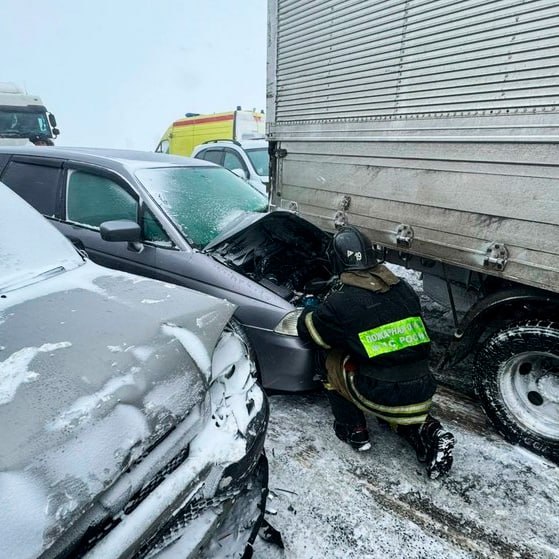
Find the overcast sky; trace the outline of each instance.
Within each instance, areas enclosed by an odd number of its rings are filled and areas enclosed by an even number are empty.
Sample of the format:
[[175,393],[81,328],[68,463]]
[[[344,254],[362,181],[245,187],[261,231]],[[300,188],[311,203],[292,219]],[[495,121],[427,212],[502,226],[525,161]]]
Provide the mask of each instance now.
[[266,53],[266,0],[0,0],[3,45],[0,66],[0,82],[14,82],[25,87],[29,93],[39,95],[48,109],[56,115],[61,134],[56,142],[60,145],[103,146],[153,150],[170,122],[187,112],[208,113],[230,110],[236,107],[265,109]]

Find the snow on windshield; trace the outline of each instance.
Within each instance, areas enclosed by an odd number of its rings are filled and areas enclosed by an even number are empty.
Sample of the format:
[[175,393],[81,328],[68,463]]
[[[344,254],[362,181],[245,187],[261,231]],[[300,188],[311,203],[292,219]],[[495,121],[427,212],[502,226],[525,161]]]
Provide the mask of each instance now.
[[0,206],[3,210],[0,222],[0,290],[6,290],[17,287],[23,283],[33,281],[42,275],[51,272],[71,269],[80,265],[83,261],[69,241],[61,234],[44,218],[13,192],[0,183]]
[[137,177],[159,205],[180,228],[188,241],[198,248],[202,248],[215,238],[222,232],[224,224],[228,222],[228,217],[243,212],[265,212],[267,208],[267,198],[228,170],[218,167],[170,167],[142,169],[135,172]]

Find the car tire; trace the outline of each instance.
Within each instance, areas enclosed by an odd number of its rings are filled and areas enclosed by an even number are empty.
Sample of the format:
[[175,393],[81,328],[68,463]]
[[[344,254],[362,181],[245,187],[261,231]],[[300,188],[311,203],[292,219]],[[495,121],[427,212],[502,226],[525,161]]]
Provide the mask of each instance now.
[[514,444],[519,444],[555,462],[559,462],[559,324],[552,321],[528,320],[510,324],[489,336],[481,345],[475,359],[475,389],[488,416],[505,439]]

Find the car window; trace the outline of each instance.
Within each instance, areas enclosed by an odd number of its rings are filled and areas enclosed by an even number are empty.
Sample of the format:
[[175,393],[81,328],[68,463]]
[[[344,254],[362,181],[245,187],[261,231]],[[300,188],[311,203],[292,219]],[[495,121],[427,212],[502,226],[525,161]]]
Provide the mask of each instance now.
[[268,176],[269,172],[269,156],[267,148],[259,148],[257,149],[249,149],[245,150],[247,155],[259,176]]
[[8,162],[10,157],[8,154],[0,154],[0,174]]
[[138,203],[135,197],[121,186],[109,178],[75,170],[69,173],[66,198],[67,212],[67,219],[75,223],[87,225],[98,228],[104,221],[124,219],[137,221],[138,209]]
[[59,180],[61,169],[55,167],[45,166],[16,162],[10,162],[2,177],[2,181],[15,192],[41,213],[48,216],[54,216],[56,212],[56,206]]
[[240,157],[236,153],[226,149],[223,165],[226,168],[230,170],[239,169],[247,171],[246,166]]
[[172,245],[173,243],[165,232],[157,219],[149,209],[145,205],[143,209],[142,226],[142,238],[146,241],[153,242],[159,244],[164,244],[168,246]]
[[207,161],[221,165],[222,160],[223,156],[223,150],[210,149],[209,150],[205,150],[198,154],[195,158],[203,159]]
[[169,152],[169,140],[162,140],[157,147],[155,151],[159,153],[163,153],[168,154]]

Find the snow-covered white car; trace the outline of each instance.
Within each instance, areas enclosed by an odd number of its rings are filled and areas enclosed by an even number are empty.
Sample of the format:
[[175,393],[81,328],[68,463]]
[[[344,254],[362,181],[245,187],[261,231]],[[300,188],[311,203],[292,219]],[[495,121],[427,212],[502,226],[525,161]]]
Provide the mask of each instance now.
[[191,157],[212,162],[231,170],[238,176],[244,179],[261,193],[266,194],[269,181],[269,165],[268,142],[261,139],[250,139],[241,141],[231,140],[210,140],[194,148]]
[[256,380],[251,350],[231,319],[235,307],[228,302],[184,288],[103,268],[89,261],[41,215],[0,182],[0,395],[0,557],[14,559],[61,557],[115,558],[134,557],[239,557],[258,529],[267,494],[267,465],[263,450],[268,411],[266,398]]

